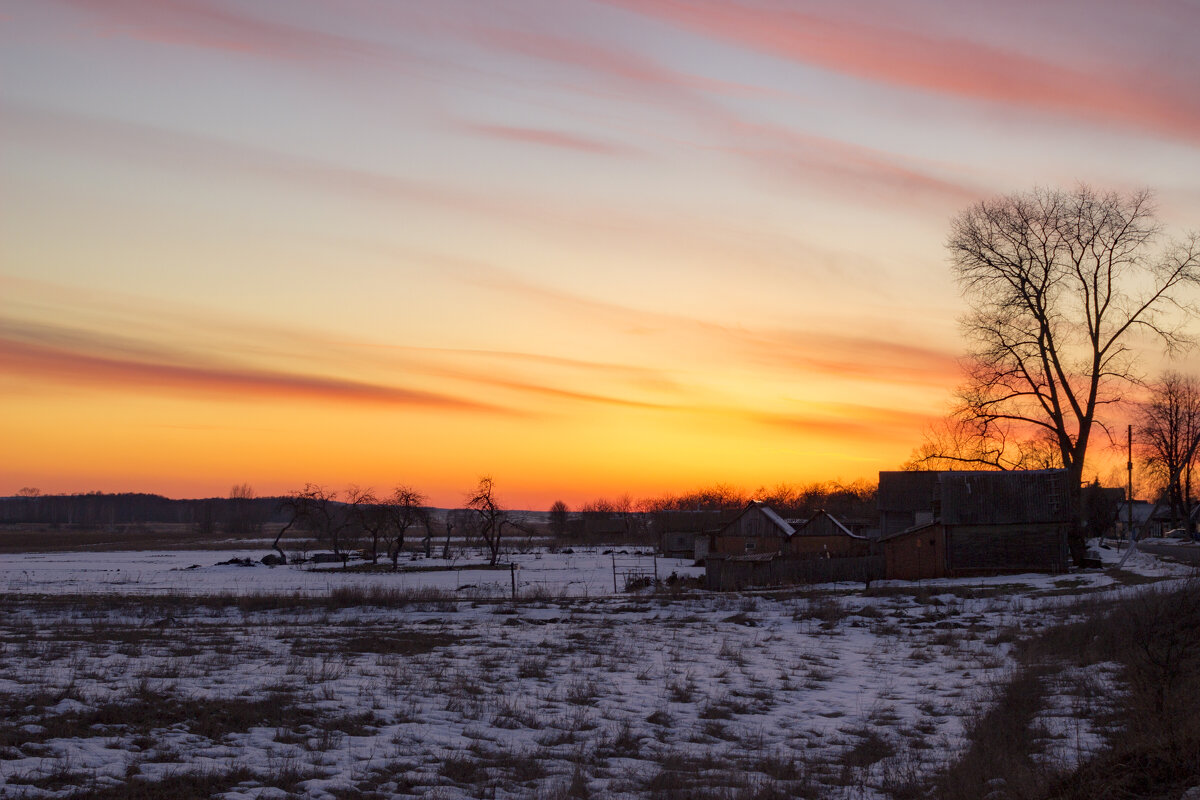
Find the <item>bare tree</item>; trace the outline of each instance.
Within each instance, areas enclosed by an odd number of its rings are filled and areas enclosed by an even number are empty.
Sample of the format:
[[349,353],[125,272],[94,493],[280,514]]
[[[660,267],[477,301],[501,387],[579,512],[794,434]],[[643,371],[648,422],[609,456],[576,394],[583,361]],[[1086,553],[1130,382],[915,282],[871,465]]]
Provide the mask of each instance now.
[[[1102,408],[1117,401],[1135,374],[1132,338],[1147,333],[1169,349],[1185,342],[1171,311],[1190,311],[1182,291],[1200,281],[1200,235],[1160,247],[1161,232],[1148,191],[1129,194],[1099,193],[1082,184],[1072,191],[1039,189],[980,202],[954,218],[948,243],[953,271],[972,310],[963,323],[972,345],[955,415],[970,434],[992,445],[980,447],[964,460],[984,467],[1005,468],[1022,463],[1020,442],[1051,441],[1076,491],[1080,486],[1087,451]],[[1083,539],[1077,532],[1071,539],[1073,557],[1082,557]]]
[[372,489],[352,486],[345,491],[346,503],[346,511],[351,524],[370,537],[370,553],[373,564],[377,563],[379,538],[385,535],[388,519]]
[[480,478],[476,488],[468,497],[465,507],[474,512],[479,525],[478,530],[489,550],[491,565],[495,565],[499,558],[501,539],[504,525],[507,521],[507,513],[500,504],[495,495],[494,481],[489,475]]
[[274,548],[282,556],[282,551],[279,546],[280,539],[292,526],[305,528],[313,533],[319,541],[330,541],[335,554],[341,556],[341,536],[352,521],[351,515],[347,513],[344,506],[337,501],[337,493],[317,484],[308,483],[304,489],[291,492],[284,499],[282,507],[291,514],[288,523],[281,529],[274,542]]
[[227,531],[231,533],[260,533],[266,521],[254,501],[256,496],[253,487],[247,483],[234,485],[230,490],[226,526]]
[[549,524],[552,535],[557,539],[562,539],[567,534],[569,515],[569,509],[565,502],[558,500],[551,507],[549,513]]
[[393,538],[388,547],[394,570],[398,569],[398,561],[404,545],[404,541],[407,530],[419,524],[424,524],[428,529],[427,513],[424,507],[426,499],[422,493],[407,485],[398,485],[390,497],[381,505],[388,519],[388,527]]
[[17,491],[16,496],[20,497],[33,499],[41,496],[41,490],[35,487],[23,487]]
[[1188,530],[1192,530],[1190,514],[1194,470],[1200,446],[1200,387],[1194,379],[1168,371],[1152,389],[1151,397],[1140,408],[1136,431],[1143,448],[1146,470],[1161,483],[1172,513],[1173,524],[1178,528],[1186,523]]

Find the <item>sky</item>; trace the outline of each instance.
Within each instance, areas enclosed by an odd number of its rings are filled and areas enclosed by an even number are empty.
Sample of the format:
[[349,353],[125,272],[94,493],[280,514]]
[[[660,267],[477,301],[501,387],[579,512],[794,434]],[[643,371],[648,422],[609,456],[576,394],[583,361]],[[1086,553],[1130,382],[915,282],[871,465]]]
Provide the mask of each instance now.
[[818,2],[747,0],[246,1],[188,0],[0,0],[0,496],[31,485],[45,492],[145,491],[185,497],[225,495],[235,483],[272,495],[315,482],[333,487],[414,485],[440,505],[455,505],[486,474],[509,505],[536,508],[626,493],[639,498],[719,483],[745,487],[867,477],[899,466],[948,407],[960,374],[962,302],[944,248],[951,218],[977,200],[1039,186],[1153,190],[1167,231],[1200,228],[1200,4],[1193,0]]

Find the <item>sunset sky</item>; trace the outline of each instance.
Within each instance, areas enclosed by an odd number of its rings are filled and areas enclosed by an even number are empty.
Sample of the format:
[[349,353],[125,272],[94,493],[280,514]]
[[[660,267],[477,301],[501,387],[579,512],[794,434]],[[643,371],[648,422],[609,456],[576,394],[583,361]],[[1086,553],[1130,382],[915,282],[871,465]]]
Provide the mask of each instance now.
[[1155,189],[1161,218],[1171,232],[1200,226],[1200,5],[1193,0],[818,2],[750,0],[289,1],[134,0],[2,0],[0,13],[0,496],[33,485],[46,492],[149,491],[180,497],[223,495],[237,482],[269,495],[317,482],[334,486],[411,484],[451,506],[486,472],[511,506],[539,508],[628,492],[636,498],[721,482],[744,487],[874,475],[906,460],[928,422],[944,413],[959,375],[961,299],[949,273],[944,245],[951,216],[979,198],[1041,186]]

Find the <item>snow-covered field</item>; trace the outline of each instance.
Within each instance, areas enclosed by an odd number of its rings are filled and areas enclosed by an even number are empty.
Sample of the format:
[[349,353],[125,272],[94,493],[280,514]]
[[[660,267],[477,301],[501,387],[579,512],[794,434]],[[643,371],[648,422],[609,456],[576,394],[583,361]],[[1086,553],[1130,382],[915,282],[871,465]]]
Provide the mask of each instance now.
[[[513,576],[507,565],[514,564],[518,595],[544,594],[588,597],[614,593],[614,564],[618,571],[617,589],[624,588],[624,572],[631,567],[658,573],[660,578],[703,575],[703,568],[694,567],[692,561],[636,555],[631,551],[605,552],[594,548],[571,553],[532,552],[506,554],[501,569],[479,569],[488,562],[485,553],[471,550],[452,560],[433,558],[400,561],[401,572],[387,572],[387,561],[381,561],[383,572],[365,573],[345,569],[339,564],[305,564],[269,567],[256,562],[268,551],[215,551],[61,552],[0,555],[0,593],[104,593],[144,594],[279,593],[324,594],[335,588],[358,586],[405,590],[429,588],[457,592],[465,596],[511,596]],[[255,565],[240,566],[221,563],[246,558]],[[351,562],[351,567],[362,567],[364,562]]]
[[[289,797],[884,797],[934,768],[962,747],[964,719],[1011,670],[1013,642],[1061,619],[1075,595],[1122,589],[1129,573],[1104,572],[894,585],[816,587],[784,596],[687,593],[612,595],[612,557],[597,553],[516,556],[524,597],[511,601],[508,571],[361,575],[287,568],[204,566],[234,555],[207,552],[3,556],[0,583],[7,593],[0,616],[0,688],[6,712],[0,726],[0,797],[125,797],[131,787],[160,791],[152,796]],[[1102,664],[1092,675],[1065,674],[1043,717],[1049,751],[1079,758],[1100,742],[1083,713],[1112,679]],[[321,595],[349,583],[444,591],[396,595],[387,607],[322,602]],[[1164,578],[1184,571],[1139,554],[1124,565],[1134,574]],[[270,604],[261,595],[275,592],[295,601]],[[659,560],[660,575],[686,568]]]

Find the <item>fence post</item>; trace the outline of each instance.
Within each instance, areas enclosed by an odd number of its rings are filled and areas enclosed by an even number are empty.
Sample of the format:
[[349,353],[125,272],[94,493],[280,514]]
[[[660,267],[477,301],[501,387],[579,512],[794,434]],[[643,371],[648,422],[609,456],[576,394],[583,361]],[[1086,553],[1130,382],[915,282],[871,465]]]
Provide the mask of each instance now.
[[615,552],[610,556],[612,557],[613,579],[613,591],[616,595],[618,591],[617,586],[617,572],[615,560]]
[[515,561],[510,564],[510,570],[512,590],[512,599],[516,600],[517,593],[517,589],[515,577]]

